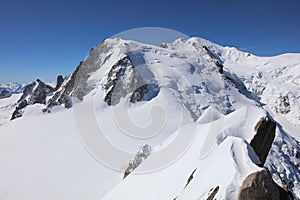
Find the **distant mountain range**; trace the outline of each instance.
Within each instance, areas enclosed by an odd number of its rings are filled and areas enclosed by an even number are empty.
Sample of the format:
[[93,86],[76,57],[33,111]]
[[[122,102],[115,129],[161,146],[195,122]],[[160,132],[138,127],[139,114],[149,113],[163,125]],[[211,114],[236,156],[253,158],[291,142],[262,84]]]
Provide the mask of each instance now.
[[19,93],[23,92],[24,84],[14,83],[0,83],[0,98],[3,98],[11,96],[11,94],[15,93]]

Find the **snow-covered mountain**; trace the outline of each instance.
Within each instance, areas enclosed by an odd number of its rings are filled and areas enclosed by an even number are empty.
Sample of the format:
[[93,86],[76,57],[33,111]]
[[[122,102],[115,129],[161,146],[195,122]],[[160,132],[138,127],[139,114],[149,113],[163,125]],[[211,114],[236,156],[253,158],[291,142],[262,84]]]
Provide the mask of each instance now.
[[5,164],[0,165],[0,198],[9,199],[163,199],[287,199],[292,195],[296,198],[300,198],[300,177],[299,110],[299,85],[297,81],[299,77],[300,54],[290,54],[273,57],[259,57],[228,47],[223,47],[200,38],[178,39],[172,43],[157,46],[116,38],[106,40],[91,50],[86,60],[81,62],[73,73],[65,78],[59,77],[55,89],[39,80],[26,86],[22,95],[16,100],[11,122],[0,127],[0,161]]
[[13,120],[17,118],[22,117],[24,110],[28,105],[41,104],[46,104],[47,98],[47,96],[51,96],[55,90],[56,89],[38,79],[36,81],[29,84],[24,87],[24,89],[23,93],[21,97],[18,101],[15,110],[12,115],[11,120]]

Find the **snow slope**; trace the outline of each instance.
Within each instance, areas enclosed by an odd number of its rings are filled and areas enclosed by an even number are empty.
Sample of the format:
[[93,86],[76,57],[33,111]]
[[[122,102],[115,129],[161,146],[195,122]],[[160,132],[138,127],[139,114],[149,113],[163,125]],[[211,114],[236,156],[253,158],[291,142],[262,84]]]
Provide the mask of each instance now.
[[[229,195],[235,196],[242,181],[249,174],[260,169],[254,164],[259,162],[255,154],[246,141],[235,136],[228,136],[221,143],[217,141],[218,135],[231,128],[235,123],[230,124],[226,123],[217,130],[212,122],[201,123],[195,122],[180,129],[184,137],[196,131],[196,136],[191,145],[173,164],[155,172],[144,174],[132,174],[123,180],[123,173],[109,168],[94,160],[82,145],[77,132],[72,109],[55,112],[49,115],[25,116],[1,127],[0,142],[0,157],[2,165],[0,166],[1,186],[1,198],[6,199],[98,199],[106,195],[105,199],[133,198],[139,194],[146,199],[171,199],[177,196],[184,199],[190,199],[190,196],[205,196],[212,187],[217,186],[221,187],[217,197],[222,198]],[[241,115],[248,116],[245,111],[258,108],[242,108],[229,115],[230,121],[240,119]],[[190,174],[196,168],[198,169],[195,178],[187,188],[183,189]],[[252,131],[243,130],[241,136],[250,139],[254,132],[254,124],[249,123]],[[152,159],[157,159],[154,152],[140,167],[146,167],[152,163]],[[254,122],[263,116],[263,112],[255,117],[251,114],[251,120]],[[212,147],[203,147],[208,140],[212,140]],[[222,117],[215,121],[228,121]],[[193,185],[200,184],[206,182],[199,188]],[[83,104],[79,105],[85,110],[87,105]],[[161,144],[163,149],[168,148],[168,145]],[[119,165],[125,166],[129,159]],[[130,147],[135,146],[125,141]],[[222,170],[218,169],[222,162]],[[233,156],[233,152],[238,154]],[[219,177],[216,182],[215,177]],[[161,138],[156,138],[161,141]]]
[[[238,123],[231,124],[223,123],[229,119],[221,117],[221,118],[204,123],[194,123],[183,127],[175,134],[179,135],[183,133],[186,138],[190,133],[196,132],[195,137],[190,146],[184,154],[178,157],[178,160],[171,165],[154,172],[146,173],[140,173],[159,158],[154,153],[147,158],[137,169],[135,173],[130,174],[125,180],[114,188],[111,192],[106,195],[104,199],[135,199],[140,196],[144,199],[173,199],[177,197],[177,199],[207,199],[210,189],[216,187],[220,188],[216,196],[217,199],[236,199],[238,190],[246,176],[254,172],[261,170],[256,164],[260,162],[250,145],[246,143],[243,137],[251,139],[252,133],[247,129],[240,131],[240,137],[236,136],[228,135],[223,141],[218,144],[216,136],[228,129],[233,128],[232,125],[242,126]],[[242,112],[245,117],[244,120],[254,121],[259,119],[264,116],[263,111],[255,116],[246,115],[247,110],[256,109],[252,107],[246,107],[233,113],[228,116],[232,120],[238,121]],[[187,181],[192,172],[195,176],[187,186]],[[221,126],[215,126],[216,121],[221,121]],[[211,139],[213,145],[208,148],[207,145]],[[251,127],[251,123],[249,123],[249,128]]]
[[122,174],[106,167],[102,165],[91,157],[86,151],[82,145],[76,132],[74,123],[72,110],[64,110],[49,115],[25,117],[21,119],[17,119],[7,124],[1,126],[0,135],[0,175],[1,179],[0,184],[0,199],[79,199],[99,199],[106,193],[116,184],[122,180]]

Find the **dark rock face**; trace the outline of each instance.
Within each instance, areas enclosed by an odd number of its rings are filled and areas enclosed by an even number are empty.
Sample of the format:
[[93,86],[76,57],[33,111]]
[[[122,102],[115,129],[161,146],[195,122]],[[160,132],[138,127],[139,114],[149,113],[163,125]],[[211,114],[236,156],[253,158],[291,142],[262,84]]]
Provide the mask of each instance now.
[[74,97],[80,100],[83,100],[83,96],[89,93],[93,89],[95,85],[91,84],[87,81],[91,74],[97,70],[109,59],[111,55],[109,52],[113,48],[108,46],[105,40],[95,48],[92,48],[87,59],[85,61],[81,61],[74,72],[70,76],[66,77],[61,84],[62,79],[58,80],[57,83],[61,83],[60,87],[57,86],[56,89],[57,90],[50,100],[47,103],[47,108],[44,110],[46,111],[53,106],[59,105],[63,105],[67,108],[72,107],[72,102],[71,97]]
[[23,110],[22,109],[26,107],[28,104],[26,100],[24,100],[20,102],[16,108],[12,115],[11,120],[21,117],[23,113]]
[[115,64],[113,66],[108,74],[108,77],[103,89],[107,91],[107,95],[105,97],[104,101],[109,105],[114,105],[118,103],[119,103],[120,98],[125,97],[127,94],[126,90],[123,89],[126,87],[130,87],[130,81],[129,79],[127,84],[125,79],[130,78],[132,78],[127,76],[133,76],[133,66],[129,57],[127,56],[120,60]]
[[134,91],[131,96],[129,102],[131,103],[135,103],[141,101],[148,101],[152,99],[153,98],[158,95],[159,91],[159,89],[158,84],[146,84],[144,85],[143,85]]
[[18,99],[18,104],[15,110],[12,115],[11,120],[15,119],[22,116],[23,111],[22,109],[26,107],[28,105],[32,105],[37,103],[42,104],[46,104],[46,97],[50,95],[54,92],[54,88],[44,83],[38,79],[37,80],[37,81],[30,84],[26,85],[24,89],[23,94],[19,100]]
[[56,91],[60,88],[64,81],[64,79],[60,74],[57,78],[57,80],[55,90]]
[[143,161],[149,157],[152,152],[152,150],[151,146],[145,144],[141,146],[139,150],[135,155],[133,159],[129,162],[128,166],[124,172],[124,174],[123,179],[124,179],[140,165]]
[[29,104],[33,104],[38,103],[45,104],[46,102],[46,96],[52,94],[50,93],[54,92],[54,88],[44,83],[38,79],[37,82],[37,87],[33,90],[31,95],[29,99]]
[[265,168],[264,170],[250,174],[244,181],[241,187],[238,195],[238,199],[241,200],[256,200],[260,199],[267,200],[286,200],[290,199],[288,193],[278,186],[276,184],[273,180],[271,175],[269,171]]
[[214,62],[218,68],[219,69],[219,73],[223,74],[223,69],[224,67],[222,63],[221,63],[217,60],[214,61]]
[[203,50],[205,50],[210,57],[214,59],[218,59],[218,56],[214,55],[209,49],[207,46],[203,46]]
[[[47,104],[47,109],[51,108],[52,106],[63,105],[66,107],[64,108],[70,108],[72,107],[72,103],[71,96],[74,91],[76,88],[76,84],[79,84],[75,82],[77,82],[82,79],[87,79],[87,77],[80,77],[79,79],[81,68],[85,62],[81,61],[80,62],[75,70],[70,76],[65,78],[65,79],[61,84],[59,88],[56,89],[60,91],[56,91],[52,98],[50,99],[49,100]],[[80,98],[79,95],[78,98]]]
[[[55,89],[57,90],[59,89],[61,90],[57,91],[56,92],[51,99],[50,98],[47,104],[47,108],[58,105],[64,105],[66,109],[72,107],[72,104],[70,98],[71,93],[74,89],[75,82],[77,74],[83,62],[84,61],[81,61],[71,76],[66,78],[67,80],[64,82],[62,82],[60,88]],[[57,81],[57,85],[56,88],[58,86],[58,82]]]
[[17,101],[20,102],[21,102],[25,100],[28,101],[28,104],[33,104],[38,103],[45,104],[46,100],[46,96],[54,91],[54,88],[44,83],[38,79],[37,80],[37,81],[30,84],[26,85],[24,89],[23,94],[19,100]]
[[262,166],[265,162],[275,137],[276,122],[271,119],[272,118],[266,117],[261,119],[260,120],[256,125],[255,128],[256,133],[250,144],[253,148],[260,160],[262,164]]
[[161,43],[160,46],[162,48],[168,48],[168,45],[165,43]]
[[211,189],[209,193],[209,195],[207,199],[208,200],[214,200],[216,195],[217,194],[219,190],[219,186],[216,187]]
[[[155,80],[146,80],[133,65],[131,60],[129,56],[127,56],[115,63],[108,74],[107,80],[103,87],[104,91],[106,91],[106,95],[104,101],[109,105],[115,105],[119,103],[121,98],[126,97],[129,93],[130,97],[129,102],[134,103],[141,101],[148,101],[157,96],[159,92],[159,86]],[[154,77],[151,71],[144,71],[148,69],[143,69],[142,73],[148,73],[149,77]]]
[[185,187],[191,182],[194,177],[194,173],[195,173],[197,169],[193,170],[193,171],[189,177],[185,186]]

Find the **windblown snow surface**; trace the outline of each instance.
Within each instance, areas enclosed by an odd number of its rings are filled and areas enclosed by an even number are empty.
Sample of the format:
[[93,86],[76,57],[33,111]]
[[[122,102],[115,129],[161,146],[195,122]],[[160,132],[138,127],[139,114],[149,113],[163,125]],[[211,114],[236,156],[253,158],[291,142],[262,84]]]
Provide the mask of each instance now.
[[[40,112],[46,105],[38,104],[27,106],[22,117],[0,126],[0,199],[8,200],[27,199],[73,199],[103,199],[107,200],[118,199],[207,199],[217,187],[215,199],[237,199],[240,186],[249,174],[262,170],[258,165],[260,161],[250,144],[255,134],[255,126],[260,119],[266,117],[268,111],[279,124],[276,129],[276,137],[265,165],[271,171],[273,178],[278,184],[293,183],[292,191],[295,196],[300,197],[299,135],[299,99],[300,75],[299,70],[300,54],[290,54],[265,58],[238,51],[236,48],[222,47],[200,38],[180,39],[160,47],[116,38],[106,40],[95,48],[81,66],[73,92],[73,107],[67,110],[58,105],[51,108],[51,113]],[[127,157],[116,157],[108,152],[106,156],[115,163],[115,168],[110,167],[95,158],[83,141],[83,135],[97,133],[100,128],[110,142],[120,149],[128,151]],[[124,172],[133,156],[144,143],[152,147],[152,154],[124,179]],[[132,130],[131,124],[139,130],[155,130],[155,135],[142,139],[131,135],[125,130]],[[19,97],[14,95],[5,99],[0,99],[1,115],[5,112],[10,113],[9,108]],[[143,76],[143,84],[132,91],[131,80],[138,80],[138,76]],[[171,162],[164,163],[162,155],[174,156]],[[224,64],[224,72],[221,74],[219,64]],[[95,141],[95,144],[104,145],[103,141]],[[109,95],[113,88],[116,94]],[[121,86],[113,86],[119,81]],[[81,124],[87,126],[83,130]],[[139,98],[142,90],[143,97]]]

